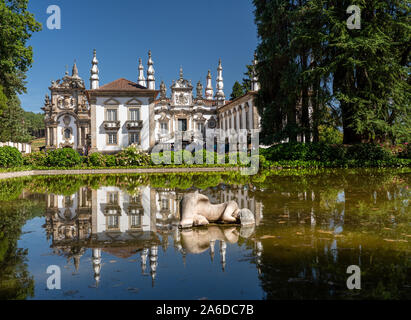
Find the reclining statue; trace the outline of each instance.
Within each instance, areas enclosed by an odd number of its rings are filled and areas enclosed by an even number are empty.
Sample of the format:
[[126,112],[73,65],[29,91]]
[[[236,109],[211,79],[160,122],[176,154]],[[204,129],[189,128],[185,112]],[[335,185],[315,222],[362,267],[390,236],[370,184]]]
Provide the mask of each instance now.
[[203,195],[197,191],[194,193],[190,193],[185,195],[181,203],[181,218],[179,226],[181,228],[189,228],[195,226],[200,226],[207,225],[211,222],[228,223],[240,223],[243,225],[247,225],[254,224],[255,222],[253,213],[248,209],[239,209],[238,205],[235,201],[231,201],[221,204],[212,204],[207,196]]

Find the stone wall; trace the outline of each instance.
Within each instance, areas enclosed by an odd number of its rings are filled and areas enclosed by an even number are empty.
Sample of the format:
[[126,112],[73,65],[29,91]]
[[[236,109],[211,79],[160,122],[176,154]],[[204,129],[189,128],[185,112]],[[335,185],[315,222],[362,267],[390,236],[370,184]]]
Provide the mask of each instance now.
[[0,147],[5,146],[9,146],[17,148],[21,153],[31,153],[31,144],[25,143],[7,142],[0,142]]

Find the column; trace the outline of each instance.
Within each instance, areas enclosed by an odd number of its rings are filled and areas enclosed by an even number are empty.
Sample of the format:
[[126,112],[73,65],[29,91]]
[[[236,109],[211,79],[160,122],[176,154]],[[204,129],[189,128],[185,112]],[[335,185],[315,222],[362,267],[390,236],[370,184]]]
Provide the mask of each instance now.
[[245,105],[241,105],[240,107],[241,111],[241,129],[247,129],[246,118],[246,114]]
[[53,128],[53,141],[54,141],[53,143],[56,148],[58,148],[57,139],[57,126]]
[[49,131],[47,127],[45,131],[45,135],[46,147],[50,146],[49,145],[49,136],[48,131]]
[[247,108],[249,109],[249,113],[248,111],[249,117],[249,129],[253,129],[254,128],[253,125],[253,112],[252,107]]
[[241,110],[238,106],[236,109],[236,126],[237,132],[240,128],[241,130],[240,121],[240,110]]
[[91,111],[91,122],[90,120],[91,128],[91,147],[90,152],[96,152],[98,151],[97,146],[97,132],[96,113],[96,106],[95,104],[96,102],[92,103],[91,103],[90,107]]
[[259,127],[259,117],[257,108],[254,104],[252,108],[253,110],[253,122],[254,126],[253,129],[258,129]]

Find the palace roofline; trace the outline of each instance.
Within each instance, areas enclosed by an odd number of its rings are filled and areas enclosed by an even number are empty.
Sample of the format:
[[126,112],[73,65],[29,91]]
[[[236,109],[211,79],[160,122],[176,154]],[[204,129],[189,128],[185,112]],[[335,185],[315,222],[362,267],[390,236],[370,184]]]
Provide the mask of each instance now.
[[245,94],[235,99],[230,101],[226,101],[226,103],[218,108],[218,110],[220,110],[230,105],[239,101],[247,96],[249,96],[257,94],[257,92],[255,91],[250,91]]

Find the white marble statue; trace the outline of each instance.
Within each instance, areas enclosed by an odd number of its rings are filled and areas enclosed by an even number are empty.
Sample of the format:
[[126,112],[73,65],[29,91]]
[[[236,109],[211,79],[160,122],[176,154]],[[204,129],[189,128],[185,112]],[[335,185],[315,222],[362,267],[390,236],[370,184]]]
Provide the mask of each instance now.
[[254,224],[254,215],[249,209],[240,209],[235,201],[231,201],[221,204],[212,204],[208,197],[196,191],[195,193],[186,194],[183,199],[181,205],[181,215],[180,228],[189,228],[195,226],[200,226],[207,225],[211,222],[231,223],[235,223],[239,222],[243,225],[247,225]]

